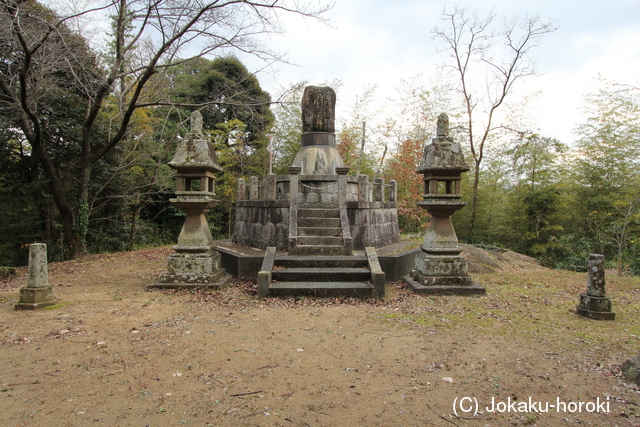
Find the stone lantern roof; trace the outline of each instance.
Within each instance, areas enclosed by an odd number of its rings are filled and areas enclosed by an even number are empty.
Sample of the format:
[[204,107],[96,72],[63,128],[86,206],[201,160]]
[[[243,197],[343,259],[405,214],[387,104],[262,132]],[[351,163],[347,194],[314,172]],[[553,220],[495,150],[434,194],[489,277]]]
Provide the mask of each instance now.
[[416,172],[424,174],[441,171],[462,173],[470,169],[466,163],[460,145],[449,136],[449,119],[447,114],[443,113],[438,117],[437,126],[437,137],[433,139],[432,144],[425,146],[421,162]]
[[178,144],[174,157],[167,165],[179,171],[202,171],[221,172],[222,168],[218,163],[216,154],[213,146],[205,137],[202,130],[202,115],[198,110],[191,114],[191,130],[186,139],[181,140]]

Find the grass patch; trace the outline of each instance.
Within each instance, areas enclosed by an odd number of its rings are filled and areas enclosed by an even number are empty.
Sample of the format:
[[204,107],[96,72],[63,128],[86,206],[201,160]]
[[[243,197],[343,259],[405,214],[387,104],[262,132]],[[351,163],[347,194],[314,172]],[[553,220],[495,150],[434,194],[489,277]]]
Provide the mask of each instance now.
[[43,309],[47,310],[51,310],[61,308],[71,304],[70,302],[61,302],[59,303],[54,305],[48,306]]

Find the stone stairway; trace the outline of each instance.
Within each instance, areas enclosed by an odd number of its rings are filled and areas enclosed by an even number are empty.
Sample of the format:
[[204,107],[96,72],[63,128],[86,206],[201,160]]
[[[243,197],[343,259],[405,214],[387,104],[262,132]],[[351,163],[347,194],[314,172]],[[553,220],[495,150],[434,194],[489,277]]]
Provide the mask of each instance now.
[[298,220],[296,246],[290,249],[291,255],[347,255],[342,235],[342,227],[340,215],[340,210],[337,208],[305,208],[299,207],[297,216]]
[[337,297],[380,298],[384,297],[385,275],[381,268],[374,248],[368,248],[351,256],[329,255],[293,255],[285,253],[276,253],[275,246],[267,249],[261,270],[258,275],[259,296],[304,296]]

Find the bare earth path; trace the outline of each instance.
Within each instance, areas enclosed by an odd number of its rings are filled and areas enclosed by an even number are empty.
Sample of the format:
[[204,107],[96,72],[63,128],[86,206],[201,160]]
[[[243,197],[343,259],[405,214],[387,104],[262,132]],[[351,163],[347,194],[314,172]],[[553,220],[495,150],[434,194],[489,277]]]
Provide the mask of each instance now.
[[13,307],[26,280],[26,273],[0,283],[0,426],[90,426],[496,426],[525,425],[552,426],[640,426],[639,388],[624,382],[618,367],[626,358],[640,354],[640,280],[609,275],[607,287],[618,318],[613,323],[579,318],[572,312],[586,284],[586,274],[545,270],[516,256],[492,273],[473,275],[489,292],[483,298],[416,296],[400,285],[388,285],[386,301],[290,299],[257,300],[254,284],[237,282],[219,293],[160,292],[144,290],[164,269],[170,249],[165,248],[92,256],[68,262],[49,264],[49,278],[64,306],[35,312],[15,312]]

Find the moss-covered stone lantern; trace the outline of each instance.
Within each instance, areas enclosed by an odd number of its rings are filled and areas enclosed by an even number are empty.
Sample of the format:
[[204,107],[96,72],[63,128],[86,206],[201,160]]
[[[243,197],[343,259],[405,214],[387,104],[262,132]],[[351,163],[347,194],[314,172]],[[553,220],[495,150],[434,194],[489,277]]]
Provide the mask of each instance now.
[[213,146],[205,137],[202,130],[202,114],[197,111],[191,114],[191,131],[186,139],[179,142],[174,157],[168,165],[177,171],[177,183],[176,198],[169,200],[187,215],[178,239],[178,244],[172,248],[176,251],[168,259],[168,274],[162,275],[159,282],[150,286],[156,288],[204,287],[220,287],[227,273],[221,268],[220,254],[215,249],[214,242],[205,215],[218,201],[215,197],[215,173],[221,172]]
[[449,118],[444,113],[439,116],[437,124],[437,135],[429,145],[425,146],[421,163],[416,172],[423,174],[425,186],[424,200],[416,203],[431,215],[431,220],[425,235],[421,252],[416,255],[414,269],[407,280],[414,291],[429,294],[485,294],[485,288],[475,284],[467,272],[467,260],[462,257],[451,216],[467,204],[461,200],[461,174],[469,170],[464,158],[460,145],[449,136]]

